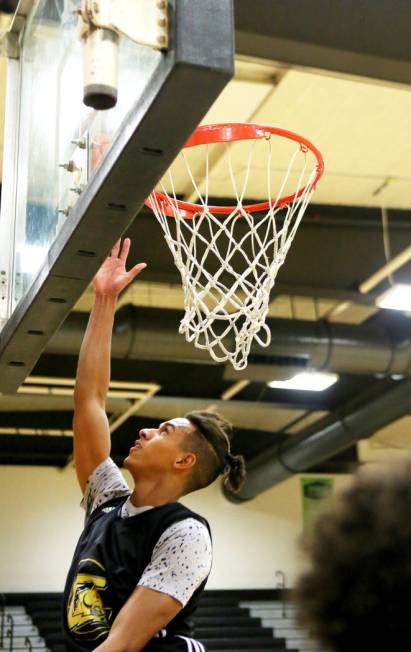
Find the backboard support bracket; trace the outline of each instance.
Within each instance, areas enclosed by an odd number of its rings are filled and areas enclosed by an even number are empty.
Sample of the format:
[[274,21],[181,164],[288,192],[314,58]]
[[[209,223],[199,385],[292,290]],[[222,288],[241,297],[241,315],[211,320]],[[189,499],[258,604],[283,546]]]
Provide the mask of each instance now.
[[158,50],[166,51],[169,43],[168,32],[168,2],[164,0],[82,0],[81,7],[75,11],[79,16],[80,37],[83,43],[83,75],[84,91],[83,100],[84,104],[98,110],[106,110],[114,107],[117,103],[118,71],[118,62],[120,39],[125,37],[138,45]]
[[164,0],[82,0],[82,7],[78,11],[81,23],[80,28],[80,34],[82,38],[87,38],[90,33],[97,29],[105,29],[125,37],[138,44],[160,50],[166,49],[168,45],[168,2]]

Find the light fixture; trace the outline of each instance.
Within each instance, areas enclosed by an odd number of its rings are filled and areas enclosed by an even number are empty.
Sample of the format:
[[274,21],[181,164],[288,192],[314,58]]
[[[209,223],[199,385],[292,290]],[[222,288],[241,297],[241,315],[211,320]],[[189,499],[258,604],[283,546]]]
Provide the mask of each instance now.
[[273,388],[293,390],[314,391],[323,391],[338,381],[339,376],[336,374],[320,372],[301,372],[287,380],[272,381],[268,383],[269,387]]
[[411,311],[411,284],[395,284],[376,299],[376,304],[381,308],[397,310],[401,310],[406,312]]

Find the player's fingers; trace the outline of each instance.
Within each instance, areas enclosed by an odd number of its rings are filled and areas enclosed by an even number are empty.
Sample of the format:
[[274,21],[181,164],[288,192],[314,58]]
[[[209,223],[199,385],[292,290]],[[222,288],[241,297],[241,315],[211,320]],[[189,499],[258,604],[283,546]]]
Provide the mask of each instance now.
[[119,257],[124,263],[126,262],[127,258],[130,248],[131,242],[129,238],[126,238],[123,242]]
[[147,263],[140,263],[136,265],[127,273],[128,281],[129,283],[144,269],[147,267]]
[[111,252],[111,257],[117,257],[119,252],[121,239],[118,239],[114,245]]

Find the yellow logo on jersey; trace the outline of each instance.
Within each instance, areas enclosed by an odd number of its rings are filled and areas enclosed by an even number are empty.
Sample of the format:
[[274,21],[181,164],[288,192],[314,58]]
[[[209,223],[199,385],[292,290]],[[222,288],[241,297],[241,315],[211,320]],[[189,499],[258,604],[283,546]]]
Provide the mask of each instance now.
[[97,561],[93,559],[84,559],[79,562],[77,574],[72,585],[67,610],[67,622],[70,631],[74,637],[91,641],[107,635],[110,629],[109,620],[113,609],[104,606],[102,594],[107,589],[107,581],[105,575],[105,568]]

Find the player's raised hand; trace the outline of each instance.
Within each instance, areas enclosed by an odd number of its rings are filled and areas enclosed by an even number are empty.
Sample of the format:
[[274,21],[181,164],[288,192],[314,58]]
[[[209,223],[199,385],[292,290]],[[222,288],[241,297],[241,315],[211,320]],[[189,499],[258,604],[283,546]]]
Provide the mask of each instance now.
[[132,282],[141,271],[146,267],[146,263],[140,263],[136,265],[129,271],[126,270],[126,263],[131,243],[130,239],[126,238],[121,245],[121,241],[118,240],[111,251],[111,255],[107,257],[95,276],[93,280],[94,291],[98,294],[116,296],[128,285]]

